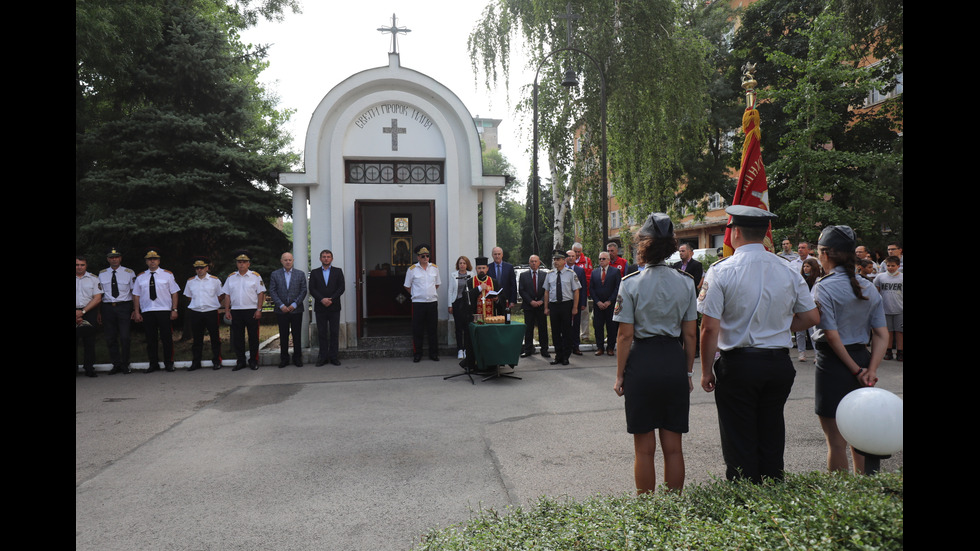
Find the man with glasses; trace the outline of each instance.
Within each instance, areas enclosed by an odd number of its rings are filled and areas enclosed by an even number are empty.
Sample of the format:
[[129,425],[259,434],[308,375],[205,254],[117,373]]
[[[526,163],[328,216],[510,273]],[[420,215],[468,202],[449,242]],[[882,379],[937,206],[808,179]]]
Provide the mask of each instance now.
[[429,262],[431,253],[428,244],[420,244],[415,250],[419,261],[407,270],[403,287],[411,294],[412,303],[413,362],[420,362],[423,349],[423,334],[427,337],[429,344],[429,358],[433,361],[439,361],[437,336],[438,322],[438,299],[437,290],[441,282],[439,270],[435,264]]
[[[899,272],[904,273],[903,266],[904,266],[903,259],[903,250],[901,246],[898,242],[892,242],[887,244],[887,253],[886,257],[890,257],[893,256],[899,258]],[[878,268],[878,272],[881,273],[887,272],[886,262],[882,261]]]

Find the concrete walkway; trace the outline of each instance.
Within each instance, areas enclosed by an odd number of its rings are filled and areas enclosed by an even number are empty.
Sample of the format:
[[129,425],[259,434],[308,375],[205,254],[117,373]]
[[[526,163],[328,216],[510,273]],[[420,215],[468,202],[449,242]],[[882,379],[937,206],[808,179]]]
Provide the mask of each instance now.
[[[257,371],[201,370],[76,378],[76,549],[83,550],[343,550],[410,549],[427,530],[465,521],[477,509],[530,505],[541,495],[582,497],[633,492],[632,438],[626,433],[622,399],[613,393],[615,358],[585,353],[566,367],[552,366],[538,356],[522,360],[516,371],[524,380],[497,379],[472,385],[465,376],[442,380],[461,371],[451,357],[415,364],[409,359],[344,360],[342,367],[263,367]],[[813,360],[796,364],[798,375],[787,408],[786,470],[797,472],[825,469],[825,444],[813,408]],[[684,440],[688,486],[724,475],[713,395],[698,388],[695,377],[690,430]],[[903,363],[883,362],[879,386],[903,396]],[[883,471],[902,467],[902,453],[882,462]]]

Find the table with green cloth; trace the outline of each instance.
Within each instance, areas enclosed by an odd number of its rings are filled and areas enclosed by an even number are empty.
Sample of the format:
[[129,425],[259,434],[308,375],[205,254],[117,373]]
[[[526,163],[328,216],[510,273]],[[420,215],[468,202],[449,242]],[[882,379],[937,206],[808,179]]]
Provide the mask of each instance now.
[[477,371],[486,371],[486,366],[501,365],[516,366],[519,361],[524,339],[525,327],[524,323],[498,324],[483,324],[469,323],[469,331],[475,358]]

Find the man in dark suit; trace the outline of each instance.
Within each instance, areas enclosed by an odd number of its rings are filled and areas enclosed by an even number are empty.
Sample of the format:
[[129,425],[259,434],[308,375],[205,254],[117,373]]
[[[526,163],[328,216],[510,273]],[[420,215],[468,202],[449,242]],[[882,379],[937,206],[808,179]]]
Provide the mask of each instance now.
[[588,284],[588,277],[584,268],[576,263],[578,256],[573,249],[566,251],[566,267],[574,272],[580,283],[580,292],[578,296],[578,301],[577,310],[573,313],[572,324],[573,329],[572,334],[572,342],[571,353],[577,355],[582,355],[580,348],[581,336],[579,330],[582,314],[584,310],[587,318]]
[[547,317],[544,312],[544,286],[546,274],[540,270],[541,262],[537,255],[531,255],[528,262],[530,269],[522,274],[519,279],[518,289],[522,300],[522,309],[524,313],[525,330],[524,351],[521,357],[528,357],[534,353],[533,336],[535,327],[537,327],[542,357],[549,358],[549,344],[547,330]]
[[341,365],[338,357],[339,335],[339,322],[341,307],[340,298],[345,290],[345,282],[342,269],[332,266],[333,256],[331,251],[326,249],[320,252],[321,267],[311,271],[309,282],[309,293],[313,298],[318,332],[319,354],[316,366],[322,366],[328,362],[334,365]]
[[292,253],[284,252],[280,260],[283,268],[275,271],[270,275],[269,293],[274,303],[279,328],[281,357],[279,367],[283,368],[290,363],[289,346],[289,336],[291,331],[293,340],[293,363],[298,367],[302,367],[302,346],[301,331],[303,314],[306,308],[307,284],[306,274],[293,268],[294,261]]
[[498,299],[495,306],[495,315],[504,315],[506,311],[512,304],[516,304],[517,300],[517,288],[516,273],[512,264],[503,261],[503,249],[495,246],[492,250],[493,263],[488,266],[488,274],[496,280],[500,286],[499,291]]
[[701,263],[697,260],[693,259],[693,249],[688,244],[682,244],[677,248],[681,258],[679,262],[672,264],[672,267],[680,271],[688,273],[693,277],[695,284],[695,291],[699,291],[703,280],[704,271]]
[[[596,356],[606,353],[611,356],[615,354],[615,346],[618,333],[618,322],[613,320],[614,307],[618,294],[621,277],[621,272],[619,268],[611,265],[610,252],[599,252],[599,261],[600,267],[593,270],[590,282],[590,294],[593,299],[593,324],[597,348]],[[604,335],[607,339],[604,347]]]

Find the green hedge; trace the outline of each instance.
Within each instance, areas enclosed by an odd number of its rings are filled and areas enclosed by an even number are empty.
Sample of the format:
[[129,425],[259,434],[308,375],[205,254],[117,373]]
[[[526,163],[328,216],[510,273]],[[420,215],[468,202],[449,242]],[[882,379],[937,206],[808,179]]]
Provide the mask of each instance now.
[[692,486],[680,494],[661,493],[651,496],[594,497],[583,502],[542,498],[533,508],[513,510],[504,515],[493,510],[480,510],[467,523],[424,534],[416,550],[635,550],[658,549],[903,549],[903,471],[869,476],[817,473],[787,474],[785,481],[759,484],[718,480],[708,484]]

